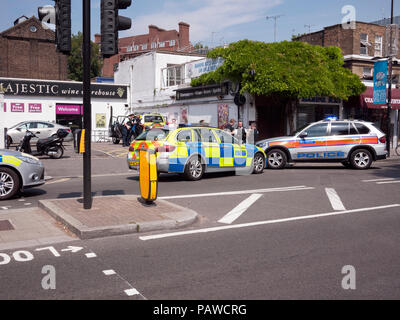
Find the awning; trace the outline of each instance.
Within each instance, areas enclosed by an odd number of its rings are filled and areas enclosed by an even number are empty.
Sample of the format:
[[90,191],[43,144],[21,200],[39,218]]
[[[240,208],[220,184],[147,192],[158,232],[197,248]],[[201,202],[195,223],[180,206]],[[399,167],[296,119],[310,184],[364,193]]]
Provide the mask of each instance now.
[[[366,91],[363,92],[360,96],[360,101],[361,107],[365,108],[382,109],[387,109],[387,105],[383,104],[384,105],[373,104],[373,87],[367,87]],[[396,88],[392,89],[392,97],[391,101],[392,105],[392,109],[400,109],[400,89]]]

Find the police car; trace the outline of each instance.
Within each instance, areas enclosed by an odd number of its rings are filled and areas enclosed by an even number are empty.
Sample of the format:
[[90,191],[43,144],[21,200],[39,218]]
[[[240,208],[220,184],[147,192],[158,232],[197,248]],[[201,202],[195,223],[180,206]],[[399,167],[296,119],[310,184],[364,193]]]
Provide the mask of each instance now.
[[262,149],[250,144],[240,144],[237,139],[227,132],[217,128],[202,126],[196,126],[177,128],[165,127],[145,131],[133,141],[129,149],[127,160],[130,169],[137,169],[139,165],[139,149],[145,148],[155,150],[157,158],[157,166],[158,172],[172,173],[182,173],[190,180],[200,180],[205,172],[235,171],[240,174],[262,173],[265,166],[265,154]]
[[355,169],[368,169],[375,160],[386,159],[387,154],[386,149],[386,138],[385,134],[373,125],[373,123],[360,120],[337,120],[333,118],[313,123],[299,130],[291,136],[268,139],[256,142],[256,145],[264,150],[267,156],[267,167],[271,169],[281,169],[285,167],[288,162],[339,162],[347,167],[351,167]]
[[44,174],[44,168],[42,162],[38,159],[28,154],[10,150],[0,149],[0,200],[6,200],[14,196],[19,191],[24,188],[28,188],[41,185],[45,183]]

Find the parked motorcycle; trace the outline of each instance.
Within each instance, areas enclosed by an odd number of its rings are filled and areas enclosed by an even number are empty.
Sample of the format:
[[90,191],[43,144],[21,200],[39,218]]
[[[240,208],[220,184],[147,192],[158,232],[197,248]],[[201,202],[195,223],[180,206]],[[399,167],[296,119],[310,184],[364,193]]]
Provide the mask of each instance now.
[[24,137],[20,142],[16,150],[22,152],[36,156],[46,155],[54,159],[59,159],[63,156],[65,147],[63,145],[63,139],[70,133],[64,129],[58,129],[57,133],[48,138],[44,139],[39,139],[36,144],[36,151],[33,151],[30,144],[30,140],[34,137],[38,137],[32,132],[26,129],[26,133]]

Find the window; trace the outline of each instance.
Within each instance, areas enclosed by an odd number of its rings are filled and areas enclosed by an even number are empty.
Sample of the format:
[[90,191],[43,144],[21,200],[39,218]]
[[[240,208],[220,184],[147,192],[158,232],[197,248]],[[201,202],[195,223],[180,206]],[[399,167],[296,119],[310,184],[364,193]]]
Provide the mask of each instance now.
[[235,144],[239,144],[239,142],[230,134],[224,131],[220,130],[215,130],[221,142],[222,143]]
[[202,142],[213,143],[217,143],[217,141],[211,129],[198,129],[198,131],[200,131],[201,140]]
[[327,128],[328,124],[326,123],[319,123],[321,124],[317,124],[310,127],[304,131],[302,132],[307,132],[307,137],[311,137],[326,136],[327,134]]
[[374,50],[375,48],[374,56],[380,56],[381,58],[382,54],[383,38],[382,36],[376,35],[375,36],[375,41]]
[[127,48],[127,52],[132,52],[132,46],[128,46]]
[[147,44],[142,44],[141,46],[142,50],[147,50]]
[[37,124],[37,128],[44,129],[49,128],[53,128],[54,126],[54,125],[46,123],[40,122],[38,123]]
[[355,127],[357,128],[359,134],[368,134],[370,132],[369,128],[364,125],[360,123],[355,123]]
[[369,77],[373,76],[373,68],[371,67],[363,67],[363,77]]
[[161,48],[165,47],[165,42],[159,42],[159,47]]
[[369,47],[368,38],[368,34],[362,33],[360,35],[360,54],[364,55],[368,55],[368,45]]
[[184,82],[183,73],[184,75],[183,66],[181,65],[174,65],[168,64],[166,68],[162,70],[163,75],[164,87],[168,87],[183,84]]
[[170,40],[169,42],[169,46],[175,46],[175,40]]
[[191,130],[187,129],[189,130],[184,130],[179,133],[177,137],[177,141],[180,142],[192,142],[192,134]]
[[[27,124],[27,127],[30,131],[31,129],[35,129],[39,128],[38,124],[37,122],[31,122]],[[44,128],[42,127],[41,127],[40,128]]]
[[162,129],[156,128],[144,132],[138,136],[135,140],[138,141],[150,140],[151,141],[161,141],[165,139],[168,135],[169,134],[169,130],[167,129]]
[[155,116],[151,115],[153,116],[144,116],[144,122],[156,122],[160,123],[164,122],[163,118],[162,116],[154,115]]
[[139,46],[137,45],[134,46],[134,51],[138,51],[139,50]]
[[156,42],[152,42],[151,44],[151,48],[154,49],[158,48],[157,47],[157,43]]
[[351,123],[350,126],[350,135],[357,135],[358,133],[353,123]]
[[335,136],[342,135],[348,135],[349,133],[349,123],[343,122],[332,122],[331,125],[331,135]]

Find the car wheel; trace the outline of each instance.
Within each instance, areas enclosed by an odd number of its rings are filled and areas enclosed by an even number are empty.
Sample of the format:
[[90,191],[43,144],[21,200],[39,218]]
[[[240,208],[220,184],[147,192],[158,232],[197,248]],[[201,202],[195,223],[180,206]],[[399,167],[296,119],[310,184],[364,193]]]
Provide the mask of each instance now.
[[120,140],[118,138],[114,137],[112,139],[113,144],[119,144]]
[[277,149],[272,149],[274,150],[270,150],[267,154],[267,162],[268,168],[273,169],[281,169],[285,167],[287,162],[287,157],[284,151]]
[[50,157],[54,159],[58,159],[62,158],[64,152],[62,147],[58,147],[56,151],[56,154],[51,154]]
[[372,160],[372,155],[369,150],[363,149],[360,149],[353,151],[350,157],[350,163],[353,168],[356,169],[362,170],[367,169],[371,166],[373,159]]
[[256,174],[260,174],[264,171],[265,165],[265,160],[263,155],[259,153],[258,153],[254,156],[253,163],[253,173]]
[[20,188],[20,181],[18,176],[12,169],[6,168],[0,168],[0,200],[6,200],[12,197],[17,193]]
[[202,160],[198,157],[194,157],[190,158],[185,167],[185,169],[184,174],[187,179],[192,181],[196,181],[201,179],[204,173],[204,166],[201,161]]

